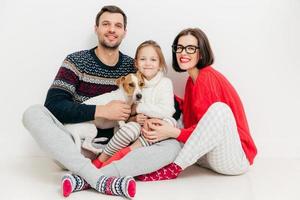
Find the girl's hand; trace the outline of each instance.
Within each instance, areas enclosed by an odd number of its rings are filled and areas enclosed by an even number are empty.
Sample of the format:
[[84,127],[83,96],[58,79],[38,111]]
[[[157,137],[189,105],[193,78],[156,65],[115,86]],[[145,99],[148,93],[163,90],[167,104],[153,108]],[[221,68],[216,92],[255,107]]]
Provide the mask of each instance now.
[[142,133],[146,140],[152,143],[158,142],[169,138],[176,138],[178,137],[180,133],[180,129],[177,128],[172,126],[172,125],[165,121],[158,119],[149,119],[147,121],[142,129]]
[[138,114],[134,117],[136,117],[136,122],[142,126],[143,126],[145,122],[148,118],[146,115],[142,114]]

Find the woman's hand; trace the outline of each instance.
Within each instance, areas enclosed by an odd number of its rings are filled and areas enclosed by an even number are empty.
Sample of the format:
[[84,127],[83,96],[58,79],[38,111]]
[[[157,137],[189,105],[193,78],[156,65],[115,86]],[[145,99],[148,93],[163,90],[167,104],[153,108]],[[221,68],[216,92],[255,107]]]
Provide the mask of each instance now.
[[149,119],[144,123],[144,127],[142,129],[142,133],[146,140],[152,143],[158,142],[169,138],[176,138],[178,137],[180,133],[180,129],[177,128],[172,126],[172,125],[165,121],[158,119]]

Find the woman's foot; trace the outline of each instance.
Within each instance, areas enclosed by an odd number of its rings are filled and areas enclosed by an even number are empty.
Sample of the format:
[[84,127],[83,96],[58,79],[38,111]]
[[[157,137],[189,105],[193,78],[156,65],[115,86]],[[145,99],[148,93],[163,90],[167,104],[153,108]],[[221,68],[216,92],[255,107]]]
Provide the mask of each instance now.
[[168,180],[177,178],[177,176],[181,173],[182,169],[181,167],[174,163],[172,163],[154,172],[148,174],[137,176],[136,178],[141,181],[151,181]]

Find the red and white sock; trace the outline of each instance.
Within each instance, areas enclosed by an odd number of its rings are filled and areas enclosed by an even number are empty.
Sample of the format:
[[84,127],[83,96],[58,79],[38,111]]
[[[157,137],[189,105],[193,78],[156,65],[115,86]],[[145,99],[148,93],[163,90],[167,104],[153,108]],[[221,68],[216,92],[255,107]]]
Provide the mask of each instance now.
[[[117,178],[118,177],[112,177],[100,176],[97,182],[95,189],[99,192],[104,194],[111,195],[123,196],[128,198],[132,198],[135,196],[136,190],[136,184],[135,180],[131,177],[130,176]],[[77,175],[73,174],[66,174],[62,179],[62,192],[64,197],[68,197],[72,192],[78,191],[85,190],[92,187],[84,180],[84,179]]]
[[130,176],[117,178],[118,177],[112,177],[100,176],[98,180],[95,188],[98,192],[109,195],[113,195],[122,196],[129,198],[133,198],[135,196],[136,190],[136,184],[135,180],[131,177]]
[[151,181],[168,180],[177,178],[177,176],[182,172],[182,168],[176,164],[174,163],[172,163],[154,172],[148,174],[137,176],[136,178],[141,181]]
[[67,197],[73,192],[84,190],[91,188],[90,186],[84,179],[77,175],[73,174],[67,174],[63,176],[61,184],[61,190],[64,197]]

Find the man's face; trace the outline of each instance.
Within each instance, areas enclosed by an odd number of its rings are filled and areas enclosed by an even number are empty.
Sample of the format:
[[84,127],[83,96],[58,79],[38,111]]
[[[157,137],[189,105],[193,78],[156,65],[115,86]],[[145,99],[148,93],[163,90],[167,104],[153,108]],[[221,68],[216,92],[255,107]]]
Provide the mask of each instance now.
[[99,21],[99,25],[95,27],[95,31],[98,37],[99,45],[103,46],[105,48],[113,49],[117,49],[126,34],[126,30],[124,26],[124,20],[122,14],[118,13],[113,13],[105,12],[100,16]]

